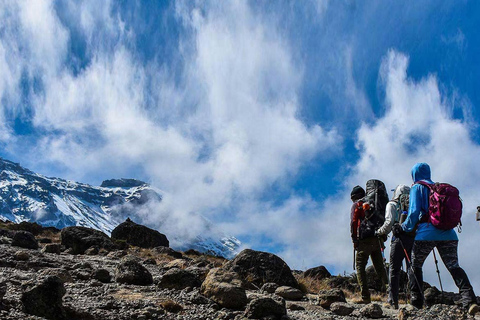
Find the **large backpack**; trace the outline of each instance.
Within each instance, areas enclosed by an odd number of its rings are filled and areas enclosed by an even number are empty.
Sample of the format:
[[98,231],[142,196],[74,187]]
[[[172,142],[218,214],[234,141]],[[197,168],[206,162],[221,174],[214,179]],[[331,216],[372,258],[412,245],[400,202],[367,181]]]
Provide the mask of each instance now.
[[372,179],[367,181],[366,186],[366,195],[361,201],[369,204],[370,209],[365,211],[365,218],[361,222],[359,228],[359,238],[362,239],[376,235],[375,234],[375,230],[379,228],[383,224],[385,220],[385,212],[386,206],[389,201],[388,193],[384,184],[381,180]]
[[429,188],[429,205],[427,221],[436,227],[443,230],[450,230],[461,224],[462,208],[463,207],[461,199],[459,196],[459,190],[455,187],[446,183],[441,183],[429,184],[423,181],[418,181],[417,183],[425,186]]

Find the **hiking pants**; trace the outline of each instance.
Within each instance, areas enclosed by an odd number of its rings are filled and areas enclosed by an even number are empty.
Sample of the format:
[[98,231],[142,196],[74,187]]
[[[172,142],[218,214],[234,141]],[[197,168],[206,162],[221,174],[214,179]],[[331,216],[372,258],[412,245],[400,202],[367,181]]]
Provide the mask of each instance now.
[[361,289],[361,294],[363,299],[370,300],[370,293],[368,288],[368,284],[366,270],[366,265],[370,256],[376,272],[383,284],[385,286],[388,281],[383,261],[381,249],[380,240],[376,237],[370,237],[365,239],[359,240],[357,251],[356,260],[357,277],[358,283]]
[[471,303],[476,302],[476,298],[474,292],[467,275],[463,269],[459,266],[457,248],[458,250],[458,241],[415,241],[414,243],[412,257],[412,262],[414,273],[410,270],[409,271],[410,284],[412,296],[411,304],[417,307],[423,307],[423,279],[422,267],[429,253],[436,247],[444,264],[450,273],[456,285],[459,289],[461,297],[460,301],[466,309]]
[[404,246],[409,258],[411,257],[411,253],[414,241],[413,237],[406,235],[401,235],[400,238],[397,237],[391,241],[390,260],[390,266],[389,270],[390,276],[390,284],[389,289],[388,302],[393,305],[398,305],[399,290],[400,272],[404,258],[406,260],[407,266],[407,270],[411,267],[406,257],[402,245]]

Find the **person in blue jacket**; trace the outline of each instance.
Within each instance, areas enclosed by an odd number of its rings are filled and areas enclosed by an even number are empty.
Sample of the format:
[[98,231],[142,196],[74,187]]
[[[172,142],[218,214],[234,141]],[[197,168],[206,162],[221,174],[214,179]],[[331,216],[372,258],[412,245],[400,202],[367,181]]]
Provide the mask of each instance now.
[[446,230],[442,230],[437,228],[430,223],[426,221],[429,207],[429,188],[415,182],[422,180],[430,184],[434,183],[431,179],[431,171],[429,165],[425,163],[418,163],[413,166],[411,173],[414,184],[410,190],[410,204],[407,218],[403,224],[394,226],[394,233],[399,235],[404,232],[412,232],[416,227],[416,234],[412,252],[412,267],[409,271],[409,281],[411,289],[411,299],[410,303],[417,308],[423,308],[423,278],[422,267],[428,255],[436,247],[441,257],[443,262],[453,278],[461,294],[461,302],[464,308],[466,308],[470,314],[474,314],[479,311],[479,307],[476,303],[476,297],[467,275],[463,269],[459,266],[458,259],[458,238],[454,229]]

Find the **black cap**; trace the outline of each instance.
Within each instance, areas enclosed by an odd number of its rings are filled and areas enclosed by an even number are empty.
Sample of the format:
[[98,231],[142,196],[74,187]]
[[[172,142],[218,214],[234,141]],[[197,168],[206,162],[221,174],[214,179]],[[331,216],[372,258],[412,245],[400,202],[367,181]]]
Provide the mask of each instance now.
[[365,195],[365,191],[362,187],[357,185],[357,186],[354,187],[351,192],[351,199],[353,200],[357,200],[363,198]]

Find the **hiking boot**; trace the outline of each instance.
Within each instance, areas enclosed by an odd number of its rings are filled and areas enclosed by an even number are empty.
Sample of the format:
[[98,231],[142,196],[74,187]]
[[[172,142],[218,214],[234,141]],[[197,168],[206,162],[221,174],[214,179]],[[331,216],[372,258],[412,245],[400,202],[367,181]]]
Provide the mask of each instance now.
[[478,312],[480,311],[480,307],[475,303],[473,303],[469,306],[468,310],[468,314],[470,315],[474,315]]

